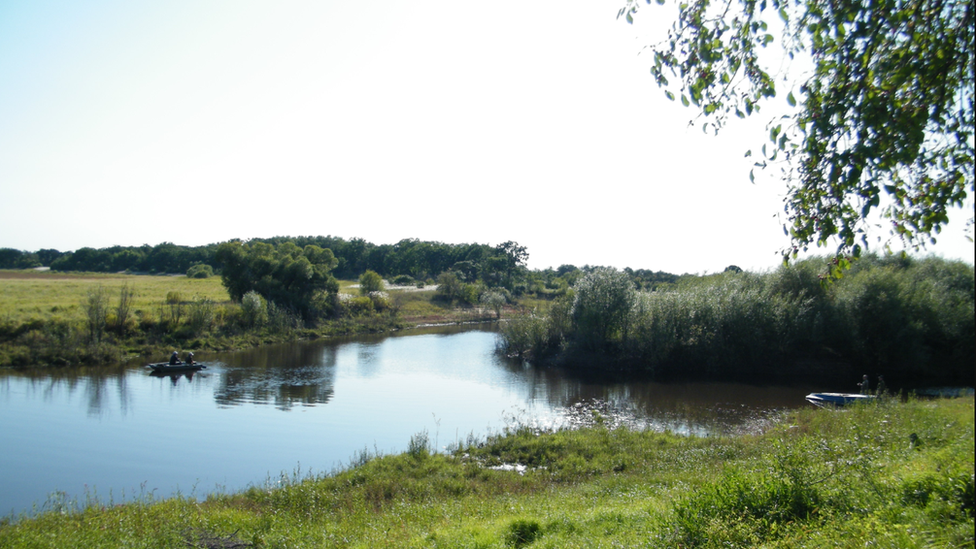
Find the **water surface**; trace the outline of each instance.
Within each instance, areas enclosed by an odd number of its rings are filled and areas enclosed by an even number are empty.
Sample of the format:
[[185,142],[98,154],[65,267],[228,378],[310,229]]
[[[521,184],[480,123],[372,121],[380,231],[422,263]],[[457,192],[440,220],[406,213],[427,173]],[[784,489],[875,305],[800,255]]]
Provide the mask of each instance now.
[[359,452],[390,453],[405,450],[412,436],[425,431],[438,448],[500,430],[513,421],[548,426],[563,425],[579,415],[577,404],[597,399],[631,415],[631,422],[647,428],[693,434],[732,433],[753,428],[776,410],[805,405],[803,398],[812,388],[715,383],[656,384],[583,381],[553,369],[537,368],[495,354],[497,334],[489,329],[453,328],[391,336],[273,346],[235,353],[198,355],[213,366],[198,373],[156,378],[140,365],[0,372],[0,515],[32,512],[60,499],[84,501],[93,495],[103,502],[180,494],[196,497],[272,482],[282,474],[327,473],[345,465]]

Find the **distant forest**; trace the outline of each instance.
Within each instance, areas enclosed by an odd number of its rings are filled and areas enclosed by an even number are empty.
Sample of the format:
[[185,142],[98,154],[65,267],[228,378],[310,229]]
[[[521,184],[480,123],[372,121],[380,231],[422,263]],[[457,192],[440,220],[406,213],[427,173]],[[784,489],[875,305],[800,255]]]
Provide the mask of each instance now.
[[[514,291],[532,291],[529,286],[544,284],[554,285],[556,279],[567,280],[570,286],[575,281],[574,272],[588,272],[595,267],[567,265],[535,272],[533,277],[524,267],[528,254],[527,249],[510,240],[496,246],[473,243],[454,244],[406,239],[393,244],[375,244],[359,238],[347,239],[331,236],[281,237],[251,239],[249,243],[263,242],[277,247],[284,242],[291,242],[301,248],[312,245],[331,250],[338,263],[331,273],[339,279],[355,279],[369,269],[391,279],[400,275],[407,275],[417,280],[432,280],[445,271],[457,273],[468,281],[481,280],[489,283],[501,273],[506,274],[504,283],[491,284],[505,286]],[[116,246],[98,249],[85,247],[72,252],[44,249],[32,252],[0,247],[0,269],[25,269],[45,266],[57,271],[104,272],[123,272],[157,274],[182,274],[199,265],[209,265],[218,275],[223,267],[217,256],[218,243],[195,247],[177,245],[169,242],[154,246],[146,245],[134,247]],[[653,289],[662,284],[672,284],[678,281],[679,275],[658,271],[626,269],[638,289]]]

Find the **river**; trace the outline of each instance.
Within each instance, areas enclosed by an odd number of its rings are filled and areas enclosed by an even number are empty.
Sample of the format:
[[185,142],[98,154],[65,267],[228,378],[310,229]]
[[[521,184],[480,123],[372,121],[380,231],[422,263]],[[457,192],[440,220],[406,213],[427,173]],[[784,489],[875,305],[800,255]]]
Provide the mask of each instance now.
[[548,427],[564,426],[580,418],[583,405],[602,407],[604,417],[645,428],[697,435],[731,434],[755,429],[780,409],[807,405],[802,397],[815,388],[716,383],[669,384],[583,380],[552,368],[538,368],[495,354],[498,333],[489,328],[440,328],[345,340],[271,346],[240,352],[196,355],[211,366],[195,374],[155,377],[140,364],[99,367],[0,371],[0,516],[28,514],[68,502],[114,503],[179,494],[198,498],[278,481],[282,474],[290,478],[337,471],[363,452],[384,454],[405,451],[411,437],[423,432],[438,450],[495,432],[517,423]]

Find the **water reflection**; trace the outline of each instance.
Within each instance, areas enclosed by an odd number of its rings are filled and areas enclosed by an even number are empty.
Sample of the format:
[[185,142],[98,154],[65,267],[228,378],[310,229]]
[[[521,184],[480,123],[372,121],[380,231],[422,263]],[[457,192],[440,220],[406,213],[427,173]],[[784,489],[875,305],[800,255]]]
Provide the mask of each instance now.
[[132,404],[132,397],[126,375],[128,370],[120,365],[113,366],[60,368],[6,369],[0,376],[0,393],[8,401],[13,387],[26,392],[28,396],[34,395],[39,396],[41,401],[50,403],[79,395],[85,399],[87,416],[100,417],[109,407],[117,405],[122,416],[128,413]]
[[281,410],[288,410],[297,405],[319,405],[328,403],[334,394],[336,355],[335,345],[290,344],[265,347],[232,356],[223,363],[214,396],[217,403],[222,406],[231,406],[246,403],[269,403]]
[[[181,379],[185,379],[186,384],[192,382],[195,374],[199,372],[191,370],[180,372],[162,372],[152,371],[149,375],[156,378],[162,378],[169,379],[172,385],[176,386]],[[201,374],[201,376],[206,376],[206,374]]]
[[530,399],[543,401],[569,424],[579,423],[580,403],[585,404],[584,411],[589,414],[596,402],[603,412],[628,417],[622,422],[634,428],[699,435],[732,434],[757,431],[767,424],[779,411],[800,406],[804,395],[817,389],[810,386],[762,386],[739,383],[659,383],[648,381],[633,381],[623,382],[582,377],[558,368],[536,368],[517,360],[500,360],[498,364],[518,380]]
[[[24,380],[23,387],[35,398],[49,402],[83,397],[87,414],[96,418],[115,406],[124,417],[133,407],[132,385],[141,386],[145,378],[165,380],[171,388],[192,387],[194,392],[210,392],[219,409],[245,405],[269,405],[281,411],[329,404],[336,396],[336,377],[375,380],[394,372],[429,384],[446,378],[481,384],[510,387],[527,408],[546,409],[565,419],[571,417],[575,406],[582,402],[600,402],[642,421],[637,427],[691,434],[732,433],[755,429],[778,410],[803,405],[802,397],[817,387],[767,387],[730,383],[660,383],[632,381],[626,383],[582,378],[555,368],[537,368],[520,360],[501,357],[490,352],[495,335],[488,330],[467,327],[444,330],[402,334],[364,337],[337,342],[311,342],[277,345],[208,357],[211,365],[207,370],[148,375],[140,365],[22,370],[9,370],[0,374],[0,394],[9,392],[14,379]],[[346,385],[347,396],[358,400],[372,398],[363,387],[351,388]],[[444,339],[467,332],[461,339]]]

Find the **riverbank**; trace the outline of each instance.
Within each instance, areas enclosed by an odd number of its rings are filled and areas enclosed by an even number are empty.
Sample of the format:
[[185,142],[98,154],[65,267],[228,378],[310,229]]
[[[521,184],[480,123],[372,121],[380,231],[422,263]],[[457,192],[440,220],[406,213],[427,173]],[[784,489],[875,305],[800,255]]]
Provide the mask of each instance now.
[[353,458],[348,468],[329,475],[282,474],[244,492],[212,496],[200,501],[185,497],[156,501],[147,493],[128,502],[92,501],[77,503],[53,500],[41,515],[0,524],[0,546],[12,549],[24,547],[349,547],[541,548],[646,546],[655,547],[971,547],[973,543],[973,398],[900,402],[892,400],[842,411],[805,409],[785,415],[764,433],[732,437],[689,437],[616,428],[597,412],[584,429],[540,433],[518,424],[487,440],[461,444],[448,454],[432,454],[427,433],[416,434],[403,454],[377,457],[366,450]]

